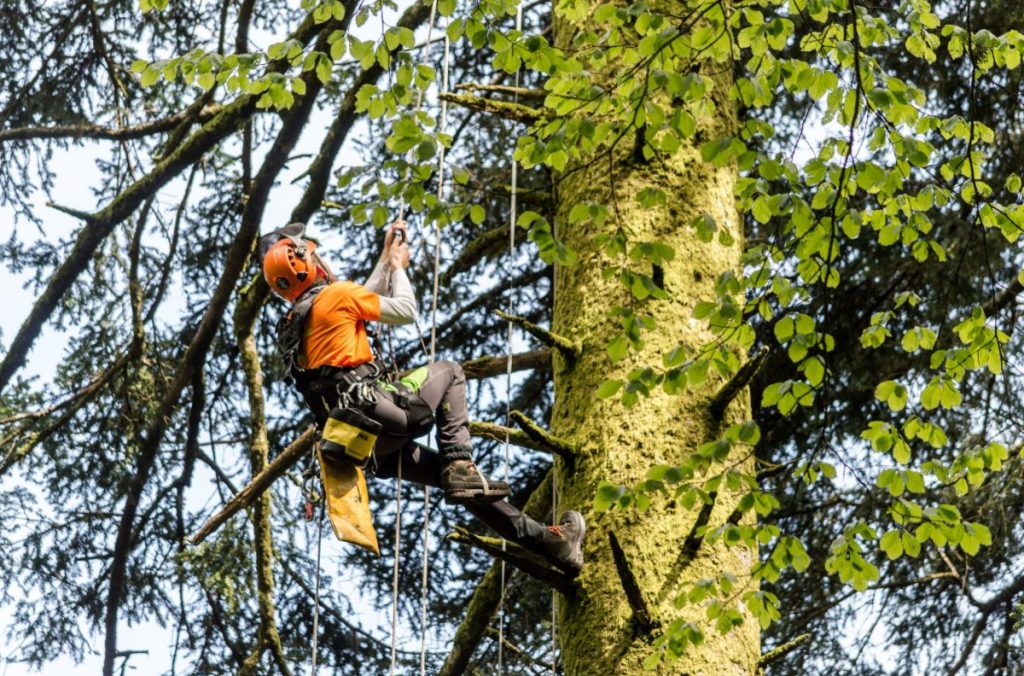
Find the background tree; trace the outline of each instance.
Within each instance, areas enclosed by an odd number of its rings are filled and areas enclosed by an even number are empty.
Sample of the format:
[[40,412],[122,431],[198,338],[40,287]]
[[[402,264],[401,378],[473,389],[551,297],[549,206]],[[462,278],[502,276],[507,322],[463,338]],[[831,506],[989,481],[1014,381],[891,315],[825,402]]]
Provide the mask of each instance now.
[[[294,672],[309,660],[317,530],[298,519],[299,483],[285,480],[196,549],[181,541],[285,446],[310,438],[271,344],[277,314],[251,257],[257,234],[286,220],[313,221],[352,279],[362,279],[376,254],[378,233],[403,199],[421,228],[414,280],[427,307],[433,272],[427,244],[434,224],[442,228],[439,346],[445,356],[470,361],[478,420],[504,422],[503,385],[506,327],[493,310],[506,309],[555,333],[519,334],[512,407],[551,431],[520,442],[563,453],[517,452],[512,481],[539,516],[551,508],[550,466],[561,507],[586,510],[591,525],[585,574],[557,605],[564,672],[750,673],[760,665],[775,673],[1012,673],[1018,661],[1020,463],[1016,312],[1020,202],[1020,10],[1001,0],[875,5],[854,0],[532,4],[524,7],[525,29],[514,30],[515,2],[439,3],[439,24],[453,40],[451,83],[478,85],[451,94],[447,128],[435,125],[438,46],[421,53],[430,6],[342,2],[122,0],[46,3],[24,0],[3,14],[0,174],[5,208],[17,219],[1,256],[35,298],[32,311],[7,337],[0,371],[2,566],[20,658],[40,666],[61,652],[79,657],[102,635],[107,674],[120,664],[118,631],[134,621],[161,621],[173,634],[172,672]],[[399,598],[405,625],[419,625],[417,550],[425,536],[434,544],[428,626],[454,641],[431,647],[430,672],[493,671],[500,646],[486,630],[498,603],[496,567],[482,551],[439,543],[464,517],[438,508],[425,532],[407,498]],[[353,619],[390,607],[389,545],[383,562],[332,544],[320,621],[320,662],[342,673],[379,673],[389,668],[388,630]],[[508,582],[503,663],[510,671],[537,672],[552,661],[547,588],[516,572]],[[52,157],[80,145],[95,156],[94,204],[59,203],[71,173]],[[516,251],[507,255],[512,138],[520,165]],[[418,335],[397,334],[390,350],[403,367],[424,359]],[[53,231],[41,195],[78,224],[66,239],[39,237]],[[488,470],[502,471],[495,429],[477,425]],[[393,489],[377,481],[375,513],[381,529],[393,519]],[[56,327],[68,345],[59,360],[32,346]],[[437,153],[445,146],[452,179],[437,201]],[[419,655],[400,651],[399,670],[413,671]]]

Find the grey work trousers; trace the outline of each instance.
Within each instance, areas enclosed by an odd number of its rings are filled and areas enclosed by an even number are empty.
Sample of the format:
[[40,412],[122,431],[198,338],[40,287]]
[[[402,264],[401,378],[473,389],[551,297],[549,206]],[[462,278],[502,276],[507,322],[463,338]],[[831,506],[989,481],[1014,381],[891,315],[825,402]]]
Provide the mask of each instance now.
[[[383,425],[370,468],[374,475],[381,478],[397,477],[400,457],[402,478],[409,481],[440,488],[443,463],[439,454],[412,443],[405,411],[395,403],[389,393],[379,390],[377,402],[369,415]],[[461,366],[455,362],[441,361],[429,365],[427,378],[419,388],[418,394],[435,413],[437,443],[442,452],[453,446],[469,447],[471,443],[466,395],[466,382]],[[544,527],[504,500],[492,503],[466,506],[468,510],[503,538],[534,550],[541,546]]]

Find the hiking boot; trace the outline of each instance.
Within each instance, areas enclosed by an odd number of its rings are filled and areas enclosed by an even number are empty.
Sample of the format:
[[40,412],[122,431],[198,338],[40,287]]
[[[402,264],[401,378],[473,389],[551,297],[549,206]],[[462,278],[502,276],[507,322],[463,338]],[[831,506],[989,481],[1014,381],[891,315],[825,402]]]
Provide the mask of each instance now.
[[542,536],[543,552],[548,561],[574,578],[581,570],[583,563],[583,553],[582,546],[586,529],[585,522],[582,514],[576,511],[567,511],[562,514],[559,525],[547,526]]
[[446,463],[441,472],[441,486],[445,493],[445,501],[450,504],[483,504],[495,502],[507,497],[511,493],[508,484],[503,481],[492,481],[487,479],[470,459],[455,459]]

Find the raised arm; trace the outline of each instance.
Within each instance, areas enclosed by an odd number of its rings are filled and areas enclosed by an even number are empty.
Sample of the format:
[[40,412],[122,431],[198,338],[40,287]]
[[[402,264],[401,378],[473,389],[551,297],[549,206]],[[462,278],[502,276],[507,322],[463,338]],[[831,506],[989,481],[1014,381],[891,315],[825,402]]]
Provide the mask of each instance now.
[[365,284],[367,288],[380,296],[381,322],[396,325],[413,323],[417,315],[417,304],[414,290],[406,272],[410,259],[410,254],[407,242],[407,230],[405,221],[396,221],[389,228],[385,238],[384,250],[379,261]]

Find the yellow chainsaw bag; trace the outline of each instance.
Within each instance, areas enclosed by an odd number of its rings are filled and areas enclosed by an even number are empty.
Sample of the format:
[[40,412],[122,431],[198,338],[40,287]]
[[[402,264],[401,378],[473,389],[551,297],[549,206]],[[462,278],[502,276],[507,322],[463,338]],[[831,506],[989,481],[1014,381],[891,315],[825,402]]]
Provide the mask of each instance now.
[[335,535],[339,540],[357,545],[380,556],[379,546],[375,532],[369,507],[367,487],[362,468],[342,459],[318,451],[327,510]]
[[332,409],[324,426],[320,447],[323,454],[348,461],[361,467],[366,465],[382,427],[380,423],[368,417],[355,408],[339,408]]

